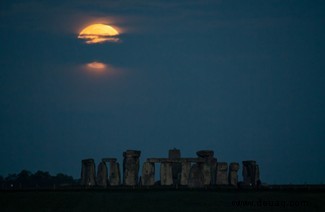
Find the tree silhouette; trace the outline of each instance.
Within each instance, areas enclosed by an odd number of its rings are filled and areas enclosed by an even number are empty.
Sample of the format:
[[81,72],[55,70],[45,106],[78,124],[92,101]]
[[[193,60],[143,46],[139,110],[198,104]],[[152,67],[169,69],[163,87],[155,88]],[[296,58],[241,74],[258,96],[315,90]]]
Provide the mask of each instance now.
[[18,175],[16,174],[10,174],[5,178],[4,179],[1,175],[0,178],[0,189],[19,189],[46,188],[54,188],[62,186],[71,186],[77,183],[76,182],[72,177],[62,173],[59,173],[55,176],[51,176],[49,172],[42,171],[40,170],[33,174],[33,173],[27,170],[22,170]]

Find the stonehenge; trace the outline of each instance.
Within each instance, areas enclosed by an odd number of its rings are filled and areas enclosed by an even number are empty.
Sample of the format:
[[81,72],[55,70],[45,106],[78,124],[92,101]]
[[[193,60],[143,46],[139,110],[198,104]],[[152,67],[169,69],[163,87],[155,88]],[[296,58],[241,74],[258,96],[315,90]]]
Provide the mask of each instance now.
[[[229,164],[225,162],[218,162],[214,155],[214,151],[210,150],[201,150],[196,152],[197,157],[181,157],[181,153],[179,149],[171,149],[168,153],[168,157],[164,158],[147,158],[143,163],[141,171],[141,177],[139,175],[141,150],[126,150],[123,154],[123,176],[121,176],[120,167],[117,158],[103,158],[98,165],[96,176],[95,163],[93,159],[86,159],[82,160],[81,177],[80,185],[87,187],[91,187],[96,186],[106,188],[112,186],[144,186],[148,187],[155,186],[179,186],[193,188],[228,186],[237,187],[238,183],[238,172],[241,166],[236,161]],[[242,162],[243,184],[253,187],[260,183],[260,178],[259,167],[254,160],[246,160]],[[155,179],[156,173],[156,165],[161,166],[158,170],[160,175],[160,179]]]

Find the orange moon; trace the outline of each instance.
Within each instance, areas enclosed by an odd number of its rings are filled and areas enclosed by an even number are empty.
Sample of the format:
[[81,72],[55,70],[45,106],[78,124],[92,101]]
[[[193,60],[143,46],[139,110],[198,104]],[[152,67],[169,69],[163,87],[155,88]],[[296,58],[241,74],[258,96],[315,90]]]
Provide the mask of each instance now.
[[78,38],[86,40],[87,45],[88,44],[92,44],[106,42],[108,41],[113,42],[117,42],[120,40],[116,37],[119,35],[119,32],[111,26],[103,24],[92,24],[83,29],[79,34]]

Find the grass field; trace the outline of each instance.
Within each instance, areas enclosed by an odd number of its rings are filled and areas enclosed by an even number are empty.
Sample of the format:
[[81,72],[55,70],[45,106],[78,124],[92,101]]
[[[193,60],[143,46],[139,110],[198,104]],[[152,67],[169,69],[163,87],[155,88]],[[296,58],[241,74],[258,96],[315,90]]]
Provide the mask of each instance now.
[[294,211],[325,211],[325,193],[321,191],[222,191],[211,191],[189,190],[185,191],[173,190],[168,190],[164,191],[158,190],[143,190],[125,191],[117,190],[113,191],[103,190],[89,190],[87,191],[4,191],[0,192],[0,211],[76,211],[80,212],[85,211],[112,211],[116,212],[121,211],[154,211],[184,211],[188,212],[195,211]]

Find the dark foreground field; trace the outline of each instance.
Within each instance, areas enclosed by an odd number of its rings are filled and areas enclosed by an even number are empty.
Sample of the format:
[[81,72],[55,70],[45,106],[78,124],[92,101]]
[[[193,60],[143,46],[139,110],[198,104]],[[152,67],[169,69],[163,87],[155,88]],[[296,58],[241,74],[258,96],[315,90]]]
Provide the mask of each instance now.
[[4,191],[0,192],[0,211],[79,211],[77,212],[86,211],[127,211],[131,212],[136,211],[154,211],[162,211],[166,212],[173,211],[184,211],[188,212],[193,211],[259,211],[325,211],[325,193],[322,191],[228,191],[211,191],[189,190],[185,191],[173,190],[137,190],[125,191],[117,190],[113,191],[103,190],[81,190],[79,191]]

